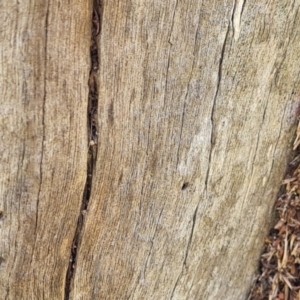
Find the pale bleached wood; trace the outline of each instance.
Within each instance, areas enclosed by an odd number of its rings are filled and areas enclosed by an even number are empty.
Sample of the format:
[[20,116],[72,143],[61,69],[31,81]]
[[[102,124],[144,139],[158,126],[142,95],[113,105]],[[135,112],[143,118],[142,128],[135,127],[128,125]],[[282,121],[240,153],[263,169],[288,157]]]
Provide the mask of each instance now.
[[89,51],[91,31],[91,1],[13,1],[5,0],[0,2],[0,55],[1,59],[0,80],[1,93],[0,100],[0,162],[1,166],[0,187],[0,224],[0,299],[15,300],[24,299],[64,299],[66,274],[69,263],[72,242],[80,209],[86,176],[87,148],[87,121],[88,81],[90,65]]
[[258,262],[264,236],[269,228],[273,204],[286,166],[300,98],[299,74],[300,48],[300,28],[299,1],[276,0],[272,1],[201,1],[195,0],[179,1],[153,1],[126,0],[122,1],[105,1],[101,34],[98,41],[100,50],[99,93],[99,137],[97,162],[93,180],[93,188],[78,255],[72,299],[229,299],[245,299]]
[[[98,155],[93,178],[93,189],[78,249],[75,277],[71,293],[71,299],[244,299],[257,265],[264,235],[268,230],[272,208],[285,167],[291,144],[300,97],[299,76],[299,1],[273,1],[266,4],[256,1],[150,1],[127,0],[121,2],[105,1],[101,35],[99,39],[100,59],[99,84],[99,128]],[[1,71],[0,150],[1,167],[0,186],[0,299],[64,299],[67,270],[86,177],[87,145],[87,108],[90,32],[92,8],[91,2],[27,1],[13,3],[6,1],[0,4]]]

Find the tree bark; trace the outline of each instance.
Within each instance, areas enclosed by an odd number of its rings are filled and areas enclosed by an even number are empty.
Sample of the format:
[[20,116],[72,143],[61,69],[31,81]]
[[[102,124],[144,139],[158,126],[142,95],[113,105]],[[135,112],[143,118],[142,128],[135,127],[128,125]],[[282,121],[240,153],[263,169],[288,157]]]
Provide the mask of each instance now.
[[150,1],[127,0],[121,1],[50,1],[37,0],[13,4],[7,0],[0,2],[2,72],[0,76],[1,96],[0,125],[1,142],[0,211],[1,240],[0,251],[0,299],[245,299],[257,267],[263,240],[272,220],[272,208],[289,157],[300,101],[299,63],[300,59],[300,1],[285,0],[263,1],[198,1],[194,0]]

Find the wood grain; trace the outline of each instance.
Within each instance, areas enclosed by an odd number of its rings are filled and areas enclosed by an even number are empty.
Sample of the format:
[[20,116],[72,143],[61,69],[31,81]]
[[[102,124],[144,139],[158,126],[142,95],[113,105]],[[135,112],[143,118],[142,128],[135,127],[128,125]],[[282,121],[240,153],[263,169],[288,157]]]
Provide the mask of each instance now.
[[299,1],[273,1],[268,3],[259,1],[150,1],[127,0],[118,2],[104,1],[102,31],[98,41],[100,50],[99,91],[99,133],[98,154],[91,198],[82,235],[82,241],[78,253],[72,299],[245,299],[258,262],[264,236],[269,229],[272,207],[287,163],[300,97],[299,80],[300,30]]
[[[93,1],[34,1],[12,2],[5,0],[0,3],[0,49],[1,57],[0,80],[1,93],[0,126],[0,299],[83,299],[152,299],[245,299],[257,266],[262,244],[272,219],[272,208],[290,153],[300,102],[299,66],[300,56],[300,2],[291,0],[257,1],[136,0],[104,1],[100,33],[97,39],[100,63],[96,76],[98,89],[98,125],[97,159],[93,168],[91,194],[82,227],[77,227],[87,175],[88,143],[88,83],[90,67],[90,50]],[[66,276],[75,235],[78,242],[70,293],[66,292]],[[95,0],[94,7],[102,1]]]
[[1,218],[0,241],[0,299],[64,299],[66,276],[74,234],[81,204],[86,176],[87,150],[87,124],[88,80],[90,65],[89,51],[91,31],[91,1],[72,1],[66,2],[56,1],[4,1],[0,2],[0,46],[1,60],[0,83],[1,88],[0,131],[0,162],[1,166],[0,187],[0,204]]

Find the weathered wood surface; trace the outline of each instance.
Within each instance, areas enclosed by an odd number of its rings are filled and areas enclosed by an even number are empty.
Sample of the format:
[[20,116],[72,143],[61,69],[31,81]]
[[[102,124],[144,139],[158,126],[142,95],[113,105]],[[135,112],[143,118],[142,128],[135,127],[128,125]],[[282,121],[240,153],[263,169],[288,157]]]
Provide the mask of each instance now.
[[129,0],[120,2],[105,1],[101,34],[99,38],[100,59],[99,84],[99,139],[97,163],[93,181],[93,188],[78,258],[72,299],[245,299],[256,268],[264,236],[267,232],[274,200],[286,166],[286,160],[292,134],[291,128],[295,121],[296,107],[299,103],[299,84],[300,28],[299,1],[246,1],[148,1]]
[[[277,0],[266,3],[262,1],[151,1],[104,1],[101,33],[98,37],[100,64],[97,78],[99,87],[97,160],[94,169],[91,195],[77,249],[76,266],[68,299],[245,299],[258,262],[263,240],[271,220],[272,207],[285,169],[300,100],[299,68],[300,54],[300,1]],[[57,1],[12,4],[8,1],[0,2],[1,74],[0,146],[1,160],[0,192],[1,196],[0,299],[64,299],[68,264],[87,175],[87,115],[90,31],[92,10],[91,2],[76,1],[69,4]]]
[[1,60],[0,83],[1,90],[0,127],[0,157],[1,165],[0,188],[1,201],[0,270],[0,299],[63,299],[66,274],[69,263],[71,246],[80,209],[86,176],[87,148],[87,138],[86,134],[89,63],[91,5],[86,1],[71,1],[67,2],[38,0],[32,1],[5,1],[0,1],[0,46]]

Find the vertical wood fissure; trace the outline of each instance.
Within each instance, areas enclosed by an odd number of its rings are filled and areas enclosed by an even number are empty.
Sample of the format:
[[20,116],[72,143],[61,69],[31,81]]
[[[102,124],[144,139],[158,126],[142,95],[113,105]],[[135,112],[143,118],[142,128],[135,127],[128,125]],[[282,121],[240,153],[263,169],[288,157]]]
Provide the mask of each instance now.
[[93,175],[95,170],[97,155],[98,131],[98,121],[97,117],[98,111],[98,91],[97,78],[96,78],[99,67],[98,47],[97,38],[101,30],[102,10],[102,0],[93,0],[92,24],[91,37],[90,56],[91,68],[88,82],[89,90],[88,97],[87,120],[88,152],[87,166],[86,181],[81,206],[77,222],[75,233],[71,247],[69,266],[66,274],[65,289],[65,295],[64,299],[66,300],[70,299],[70,295],[75,276],[77,255],[79,251],[82,237],[82,232],[90,199],[93,179]]
[[208,164],[207,172],[205,178],[205,188],[207,194],[207,189],[209,177],[210,168],[212,156],[212,152],[215,144],[214,127],[214,115],[216,107],[216,100],[219,94],[220,89],[220,85],[222,78],[222,68],[225,50],[229,34],[230,28],[230,24],[229,22],[227,29],[220,55],[219,62],[218,75],[215,94],[214,95],[213,102],[211,110],[211,117],[210,115],[211,123],[211,134],[210,141],[211,148],[209,153]]
[[[41,193],[41,189],[43,178],[43,169],[42,171],[44,153],[45,133],[45,106],[47,95],[47,88],[46,84],[47,82],[46,75],[45,73],[44,82],[44,95],[43,99],[42,116],[42,130],[43,135],[41,149],[40,170],[40,179],[38,195],[37,201],[36,212],[35,230],[35,234],[34,234],[36,237],[37,225],[38,227],[39,209],[39,202]],[[48,34],[49,14],[49,3],[48,5],[45,20],[45,47],[44,51],[45,59],[44,66],[46,71],[47,69],[47,54]]]

